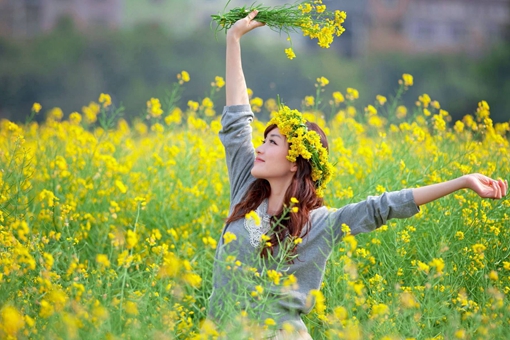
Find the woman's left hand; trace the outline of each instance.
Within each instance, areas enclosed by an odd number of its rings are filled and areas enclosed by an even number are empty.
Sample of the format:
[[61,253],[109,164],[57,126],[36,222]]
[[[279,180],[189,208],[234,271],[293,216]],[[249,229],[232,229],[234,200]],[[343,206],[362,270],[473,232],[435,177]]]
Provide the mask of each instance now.
[[502,197],[506,196],[508,189],[508,184],[507,180],[502,180],[500,179],[496,180],[478,173],[474,173],[464,176],[468,187],[477,193],[480,197],[485,198],[501,199]]

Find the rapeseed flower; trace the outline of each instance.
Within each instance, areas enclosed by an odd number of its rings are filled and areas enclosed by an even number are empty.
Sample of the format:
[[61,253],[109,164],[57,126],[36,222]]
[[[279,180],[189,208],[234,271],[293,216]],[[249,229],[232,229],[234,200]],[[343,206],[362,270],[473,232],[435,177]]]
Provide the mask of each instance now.
[[288,59],[292,60],[293,59],[296,57],[295,53],[292,48],[288,47],[290,48],[285,49],[285,53]]
[[102,104],[103,108],[105,108],[109,107],[112,103],[111,97],[109,94],[101,93],[99,98],[98,101]]
[[36,101],[33,105],[31,110],[36,113],[39,113],[42,108],[41,104],[37,102]]
[[402,77],[403,82],[404,86],[408,87],[413,86],[413,76],[409,74],[403,74]]
[[147,112],[149,116],[154,117],[158,117],[162,115],[163,111],[161,107],[161,104],[158,98],[152,98],[148,101],[147,102]]
[[177,78],[180,84],[182,85],[182,84],[190,81],[190,76],[188,72],[183,70],[181,73],[177,74]]
[[227,231],[223,236],[224,242],[224,244],[227,244],[237,239],[236,235],[232,233]]

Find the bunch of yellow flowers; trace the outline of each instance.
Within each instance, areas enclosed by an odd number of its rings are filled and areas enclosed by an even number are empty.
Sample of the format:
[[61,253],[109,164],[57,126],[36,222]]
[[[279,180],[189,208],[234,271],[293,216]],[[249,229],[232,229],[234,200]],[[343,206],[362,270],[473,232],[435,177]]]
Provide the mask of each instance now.
[[[318,45],[323,48],[329,48],[335,37],[341,35],[345,30],[343,24],[346,18],[346,12],[338,10],[329,11],[321,0],[311,0],[290,4],[286,4],[281,6],[267,7],[260,5],[253,5],[249,7],[237,7],[225,13],[217,15],[212,15],[213,21],[217,22],[217,30],[227,30],[237,21],[245,17],[249,13],[254,10],[258,10],[258,14],[256,20],[263,23],[275,31],[287,33],[290,42],[290,32],[300,32],[305,36],[318,40]],[[295,54],[292,48],[288,48],[284,51],[289,59],[293,59]]]

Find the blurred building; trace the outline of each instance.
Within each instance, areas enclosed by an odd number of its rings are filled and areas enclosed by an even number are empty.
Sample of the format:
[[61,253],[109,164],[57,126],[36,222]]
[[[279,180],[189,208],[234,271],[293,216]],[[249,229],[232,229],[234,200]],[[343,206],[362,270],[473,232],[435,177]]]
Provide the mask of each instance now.
[[367,44],[368,52],[389,52],[393,51],[409,53],[441,53],[464,52],[471,54],[479,54],[492,44],[503,39],[510,22],[510,0],[369,0],[367,9],[369,20],[369,32]]
[[[489,45],[502,39],[510,22],[510,0],[329,0],[322,0],[331,9],[338,9],[347,11],[346,31],[333,46],[341,53],[350,56],[366,55],[375,52],[434,53],[466,52],[472,54],[478,54],[484,51]],[[203,29],[211,25],[211,14],[217,14],[225,10],[228,0],[0,0],[0,35],[11,37],[28,37],[53,29],[62,17],[70,17],[79,29],[86,30],[99,26],[113,28],[121,27],[128,28],[143,23],[156,24],[178,35],[204,34]],[[227,9],[243,6],[249,6],[254,3],[272,6],[295,2],[291,0],[273,0],[269,1],[245,0],[231,0]],[[293,42],[308,44],[307,38],[300,39],[296,37]]]
[[78,29],[85,30],[98,26],[110,28],[115,28],[120,26],[122,13],[121,8],[123,0],[0,0],[0,35],[10,37],[30,37],[44,32],[51,31],[62,18],[70,18]]

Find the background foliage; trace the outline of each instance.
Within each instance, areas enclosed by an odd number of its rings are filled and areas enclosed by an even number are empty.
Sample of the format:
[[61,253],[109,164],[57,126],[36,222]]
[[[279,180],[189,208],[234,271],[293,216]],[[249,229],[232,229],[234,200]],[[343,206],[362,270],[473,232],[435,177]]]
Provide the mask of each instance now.
[[[15,121],[23,121],[33,102],[39,102],[46,108],[60,106],[66,115],[79,110],[102,92],[110,93],[117,104],[121,101],[126,109],[126,117],[131,118],[143,111],[147,100],[154,96],[163,97],[177,73],[184,69],[196,80],[195,85],[186,91],[185,100],[202,98],[212,78],[224,73],[224,36],[206,28],[201,33],[186,37],[170,34],[155,25],[139,26],[129,31],[98,31],[85,35],[75,30],[71,21],[63,20],[54,32],[25,41],[0,40],[0,116]],[[319,74],[326,75],[335,89],[353,87],[359,90],[365,100],[372,98],[377,94],[388,95],[393,94],[393,87],[386,86],[403,73],[412,73],[417,81],[408,98],[414,98],[425,92],[447,105],[444,109],[450,112],[454,121],[469,113],[479,100],[487,100],[491,108],[493,121],[507,121],[510,115],[504,110],[510,106],[510,97],[503,94],[510,93],[510,45],[502,45],[476,59],[461,55],[445,56],[407,55],[372,55],[357,59],[346,58],[333,49],[342,42],[341,36],[328,51],[321,50],[313,44],[296,49],[299,58],[289,61],[282,52],[282,46],[272,46],[265,42],[260,49],[262,36],[249,36],[243,48],[246,75],[251,88],[263,98],[274,97],[278,94],[291,106],[297,107],[304,95],[310,94],[308,85]],[[221,98],[216,104],[219,108],[224,104]]]

